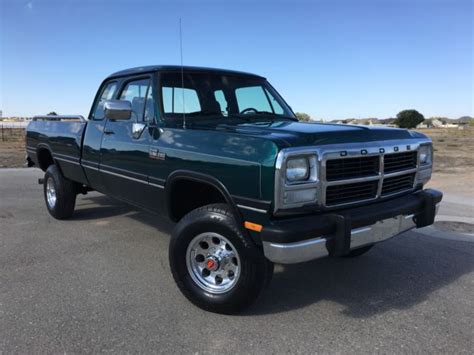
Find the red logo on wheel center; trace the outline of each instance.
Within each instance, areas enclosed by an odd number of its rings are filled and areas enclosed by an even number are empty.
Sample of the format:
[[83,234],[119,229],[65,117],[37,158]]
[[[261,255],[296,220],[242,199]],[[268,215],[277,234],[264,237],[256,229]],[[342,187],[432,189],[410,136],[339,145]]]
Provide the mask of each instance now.
[[208,259],[207,262],[207,268],[211,270],[213,269],[216,263],[214,260],[210,259]]

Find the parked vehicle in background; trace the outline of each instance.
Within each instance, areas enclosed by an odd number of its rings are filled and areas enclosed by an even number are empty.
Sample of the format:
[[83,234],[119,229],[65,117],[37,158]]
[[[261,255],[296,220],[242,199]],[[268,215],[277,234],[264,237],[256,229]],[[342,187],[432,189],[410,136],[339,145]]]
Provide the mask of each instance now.
[[370,250],[375,244],[408,230],[432,224],[442,196],[441,192],[423,188],[431,177],[433,153],[431,140],[422,134],[400,129],[364,127],[345,125],[299,123],[291,109],[265,78],[257,75],[225,70],[189,67],[153,66],[121,71],[106,78],[99,88],[87,120],[78,116],[36,117],[27,128],[27,146],[28,162],[44,171],[44,195],[48,211],[54,218],[65,219],[73,214],[77,194],[94,190],[154,212],[167,215],[176,223],[169,249],[170,266],[177,285],[189,300],[203,309],[224,313],[238,312],[251,304],[270,282],[274,263],[297,263],[327,256],[359,256]]

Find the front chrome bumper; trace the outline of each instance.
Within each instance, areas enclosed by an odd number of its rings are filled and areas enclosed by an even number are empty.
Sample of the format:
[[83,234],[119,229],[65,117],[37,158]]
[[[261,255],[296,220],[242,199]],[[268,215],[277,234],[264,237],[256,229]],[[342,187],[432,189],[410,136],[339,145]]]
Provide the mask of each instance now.
[[[266,258],[275,263],[288,264],[303,262],[327,256],[329,255],[328,245],[332,238],[330,235],[298,242],[290,243],[281,243],[263,242],[263,247]],[[416,224],[414,220],[414,214],[402,215],[379,221],[372,225],[351,230],[350,235],[350,249],[353,250],[368,245],[384,241],[409,230],[416,228]]]

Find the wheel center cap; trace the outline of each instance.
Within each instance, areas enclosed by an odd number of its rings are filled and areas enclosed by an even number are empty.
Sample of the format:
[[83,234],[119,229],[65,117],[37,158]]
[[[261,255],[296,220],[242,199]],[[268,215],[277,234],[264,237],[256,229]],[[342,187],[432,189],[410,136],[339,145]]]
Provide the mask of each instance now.
[[218,260],[213,257],[209,257],[206,261],[206,268],[211,271],[214,271],[218,269],[219,265],[219,264]]

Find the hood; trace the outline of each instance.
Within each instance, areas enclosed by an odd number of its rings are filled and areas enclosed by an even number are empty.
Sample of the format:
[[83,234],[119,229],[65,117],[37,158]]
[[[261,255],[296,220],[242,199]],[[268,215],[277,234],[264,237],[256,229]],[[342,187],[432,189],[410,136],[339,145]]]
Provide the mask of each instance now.
[[305,146],[363,142],[367,142],[383,140],[394,140],[426,137],[424,135],[416,132],[396,128],[348,125],[317,123],[305,123],[290,121],[278,121],[276,122],[261,122],[234,124],[221,124],[216,126],[216,130],[222,130],[239,134],[269,139],[274,141],[282,148],[296,146]]

